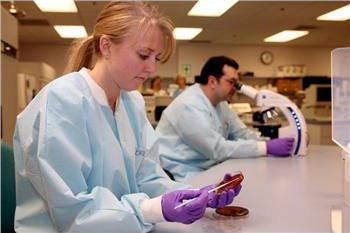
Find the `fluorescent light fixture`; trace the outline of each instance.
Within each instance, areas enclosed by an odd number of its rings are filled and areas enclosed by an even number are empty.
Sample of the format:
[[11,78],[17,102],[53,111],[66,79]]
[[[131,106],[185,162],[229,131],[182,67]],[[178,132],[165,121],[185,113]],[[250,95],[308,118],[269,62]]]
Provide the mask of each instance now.
[[318,17],[317,16],[317,20],[334,21],[345,21],[349,19],[350,19],[350,4],[349,4],[345,6],[332,11]]
[[175,28],[173,32],[174,36],[177,40],[190,40],[192,39],[199,34],[202,30],[202,28],[192,28],[178,27],[176,28]]
[[64,25],[55,25],[54,28],[59,35],[63,38],[80,38],[87,37],[87,33],[84,26],[80,26]]
[[264,42],[287,42],[298,38],[306,35],[310,32],[307,31],[295,30],[285,30],[283,31],[278,33],[264,39]]
[[197,2],[188,13],[189,16],[201,16],[216,17],[220,16],[226,12],[226,11],[239,1],[237,0],[220,0],[222,1],[214,0],[198,0]]
[[78,12],[77,8],[74,2],[74,0],[34,0],[35,4],[39,7],[41,11],[46,12],[70,12],[75,13],[73,12]]

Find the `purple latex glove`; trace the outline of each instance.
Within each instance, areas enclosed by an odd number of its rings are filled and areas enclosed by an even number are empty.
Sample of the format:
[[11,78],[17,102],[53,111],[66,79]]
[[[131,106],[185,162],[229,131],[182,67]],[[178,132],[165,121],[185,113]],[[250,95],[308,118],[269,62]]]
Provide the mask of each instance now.
[[[169,193],[163,194],[161,202],[162,208],[162,212],[165,219],[170,222],[180,222],[186,224],[190,224],[199,219],[204,215],[208,200],[208,194],[199,190],[178,190]],[[182,203],[186,199],[192,199],[195,198],[193,201],[179,208],[175,209],[175,207]]]
[[293,147],[294,139],[295,138],[281,138],[277,139],[273,139],[266,142],[267,149],[267,153],[271,155],[282,157],[284,157],[289,156]]
[[[234,197],[238,195],[240,191],[242,186],[240,185],[235,188],[228,190],[230,191],[225,191],[221,193],[217,193],[213,192],[209,193],[208,201],[207,203],[207,207],[216,208],[221,208],[232,203],[234,199]],[[210,190],[216,187],[215,183],[214,185],[210,185],[205,187],[201,189],[200,188],[201,192],[206,192],[206,193]],[[229,180],[231,179],[231,175],[227,173],[224,177],[224,180]]]

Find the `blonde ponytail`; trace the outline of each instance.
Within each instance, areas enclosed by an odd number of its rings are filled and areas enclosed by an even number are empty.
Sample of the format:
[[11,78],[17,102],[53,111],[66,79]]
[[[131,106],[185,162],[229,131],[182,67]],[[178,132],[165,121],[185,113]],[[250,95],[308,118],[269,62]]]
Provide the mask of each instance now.
[[91,69],[93,68],[93,63],[92,65],[93,60],[94,50],[94,39],[93,35],[83,39],[81,39],[74,41],[70,48],[68,62],[65,69],[65,73],[74,72],[74,71],[78,71],[83,67],[85,67]]

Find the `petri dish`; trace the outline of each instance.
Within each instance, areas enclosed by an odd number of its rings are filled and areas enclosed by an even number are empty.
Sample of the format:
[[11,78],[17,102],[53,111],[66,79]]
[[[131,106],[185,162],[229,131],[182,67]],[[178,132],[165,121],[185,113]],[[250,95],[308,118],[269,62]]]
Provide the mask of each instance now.
[[242,173],[241,172],[237,172],[231,175],[232,176],[231,179],[225,179],[220,182],[217,186],[216,189],[218,189],[214,192],[219,193],[226,191],[227,191],[236,187],[243,181],[244,177]]
[[246,208],[238,206],[228,206],[221,208],[217,208],[213,214],[213,217],[217,219],[238,219],[247,218],[249,214],[249,210]]

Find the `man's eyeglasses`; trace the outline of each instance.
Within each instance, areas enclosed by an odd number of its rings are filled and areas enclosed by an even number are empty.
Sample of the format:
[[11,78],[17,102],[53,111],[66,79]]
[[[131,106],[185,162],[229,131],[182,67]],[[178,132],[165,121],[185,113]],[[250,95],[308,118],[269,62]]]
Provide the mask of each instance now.
[[221,78],[230,84],[232,86],[234,86],[237,82],[239,80],[235,79],[227,79]]

